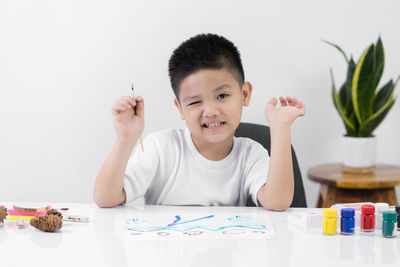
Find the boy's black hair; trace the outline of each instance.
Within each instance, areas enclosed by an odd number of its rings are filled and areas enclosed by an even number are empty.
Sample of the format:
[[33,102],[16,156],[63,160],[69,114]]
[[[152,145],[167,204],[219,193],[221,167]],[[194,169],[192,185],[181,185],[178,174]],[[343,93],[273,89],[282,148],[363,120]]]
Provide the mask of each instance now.
[[179,100],[179,88],[182,81],[184,79],[191,74],[202,69],[219,69],[226,68],[231,71],[241,87],[244,82],[244,73],[239,51],[232,42],[221,36],[209,33],[207,34],[199,34],[183,42],[179,47],[175,49],[169,61],[169,75],[172,88],[177,99]]

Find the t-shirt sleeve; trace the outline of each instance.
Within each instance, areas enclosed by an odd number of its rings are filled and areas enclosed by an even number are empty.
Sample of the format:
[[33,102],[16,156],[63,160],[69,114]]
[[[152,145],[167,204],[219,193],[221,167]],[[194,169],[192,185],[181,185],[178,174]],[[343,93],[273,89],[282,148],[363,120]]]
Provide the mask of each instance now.
[[245,184],[245,189],[248,195],[257,206],[261,206],[260,205],[257,199],[257,193],[266,182],[268,174],[270,157],[267,150],[259,144],[254,142],[251,147],[249,151],[247,163],[247,172]]
[[159,168],[159,150],[157,146],[156,138],[152,135],[148,135],[143,141],[144,153],[139,145],[136,146],[135,149],[128,162],[124,178],[124,188],[126,195],[126,203],[130,202],[144,196]]

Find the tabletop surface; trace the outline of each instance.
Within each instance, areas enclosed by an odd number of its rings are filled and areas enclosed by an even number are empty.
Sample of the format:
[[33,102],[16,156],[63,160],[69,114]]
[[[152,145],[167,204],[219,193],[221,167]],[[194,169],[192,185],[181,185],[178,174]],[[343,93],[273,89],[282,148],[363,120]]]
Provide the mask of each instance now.
[[390,188],[400,184],[400,168],[399,166],[384,164],[377,164],[374,172],[370,173],[353,173],[343,172],[340,164],[333,163],[335,164],[325,164],[316,166],[308,170],[308,177],[315,182],[336,186],[338,188],[362,188],[367,189]]
[[[287,223],[289,213],[308,211],[316,209],[292,209],[282,212],[273,212],[255,207],[215,207],[139,206],[135,207],[127,205],[109,209],[102,209],[93,204],[53,203],[52,208],[68,207],[71,214],[89,216],[89,223],[64,222],[61,230],[55,233],[42,232],[30,226],[19,230],[13,222],[6,222],[0,226],[0,258],[1,266],[161,266],[348,266],[371,265],[400,266],[400,237],[390,238],[383,238],[379,231],[366,235],[357,230],[354,236],[325,236],[318,230],[306,230]],[[174,238],[147,240],[121,238],[116,229],[123,228],[118,225],[120,217],[130,217],[139,214],[156,215],[161,213],[174,215],[182,212],[224,214],[250,213],[255,216],[269,216],[274,233],[262,238],[240,238],[230,239],[220,238],[208,239]],[[0,203],[8,208],[12,208],[12,203]]]

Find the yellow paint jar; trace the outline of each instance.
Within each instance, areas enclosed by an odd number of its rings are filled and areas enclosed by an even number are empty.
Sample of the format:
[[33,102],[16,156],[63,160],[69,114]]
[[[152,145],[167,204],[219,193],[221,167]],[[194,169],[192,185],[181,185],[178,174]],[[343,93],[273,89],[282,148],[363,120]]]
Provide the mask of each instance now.
[[323,210],[323,234],[328,235],[333,235],[337,233],[337,209],[331,208],[327,208]]

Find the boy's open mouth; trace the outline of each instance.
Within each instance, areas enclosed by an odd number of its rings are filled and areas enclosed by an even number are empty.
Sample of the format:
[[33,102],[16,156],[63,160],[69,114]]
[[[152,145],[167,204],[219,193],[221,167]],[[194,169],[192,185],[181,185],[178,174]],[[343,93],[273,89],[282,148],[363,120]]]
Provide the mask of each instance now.
[[216,128],[226,123],[224,122],[216,122],[214,123],[206,123],[202,124],[202,127],[208,128],[213,129],[211,128]]

